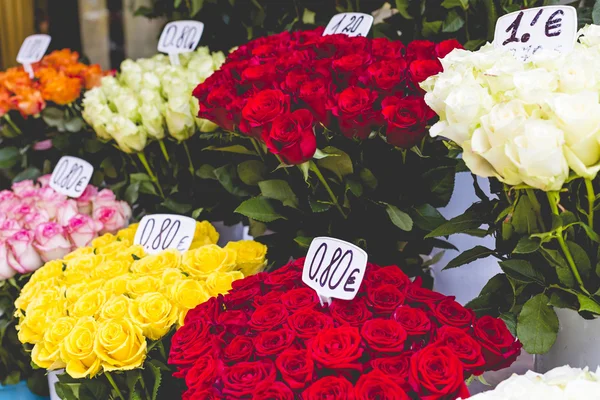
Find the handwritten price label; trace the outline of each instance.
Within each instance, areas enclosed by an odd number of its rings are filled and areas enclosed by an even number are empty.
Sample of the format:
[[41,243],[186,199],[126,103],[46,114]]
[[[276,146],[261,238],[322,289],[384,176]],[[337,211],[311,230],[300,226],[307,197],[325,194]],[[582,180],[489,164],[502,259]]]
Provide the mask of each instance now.
[[355,297],[364,277],[368,258],[366,252],[360,248],[350,243],[337,239],[326,237],[316,237],[311,243],[305,260],[302,278],[303,282],[316,291],[322,302],[331,303],[331,298],[350,300]]
[[577,14],[576,9],[570,6],[546,6],[519,11],[508,14],[498,19],[495,30],[494,43],[495,48],[508,48],[519,60],[526,61],[540,50],[553,50],[563,53],[572,51],[576,39],[577,25]]
[[78,198],[82,195],[88,184],[93,174],[94,170],[93,166],[88,162],[77,157],[63,156],[59,161],[53,171],[49,184],[51,188],[60,193],[73,198]]
[[203,33],[204,24],[198,21],[182,20],[184,21],[176,21],[168,23],[163,30],[158,43],[158,52],[169,53],[172,65],[179,65],[179,59],[178,54],[194,51],[197,47]]
[[344,13],[338,14],[332,17],[325,30],[322,36],[334,34],[345,34],[352,37],[359,36],[366,37],[373,23],[374,17],[367,14],[350,12],[348,13]]
[[154,214],[143,217],[139,225],[134,238],[134,244],[143,246],[147,253],[152,254],[156,254],[168,249],[176,249],[182,252],[188,250],[193,240],[196,226],[196,221],[191,218],[183,216],[168,214]]
[[18,53],[16,61],[23,64],[25,71],[29,73],[30,77],[33,78],[34,74],[31,64],[38,62],[42,59],[51,41],[51,36],[44,34],[37,34],[26,37]]

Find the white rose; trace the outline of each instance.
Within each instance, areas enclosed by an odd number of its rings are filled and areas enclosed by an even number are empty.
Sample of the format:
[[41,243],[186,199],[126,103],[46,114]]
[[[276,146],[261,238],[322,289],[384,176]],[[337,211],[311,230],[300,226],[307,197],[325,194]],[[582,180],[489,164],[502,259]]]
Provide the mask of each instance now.
[[86,103],[84,100],[84,108],[82,112],[82,116],[87,123],[90,124],[99,138],[105,140],[111,140],[111,135],[106,130],[106,124],[112,119],[113,113],[107,104],[97,103]]
[[577,36],[583,36],[579,38],[580,43],[588,47],[596,46],[600,44],[600,25],[587,25],[583,28],[578,31]]
[[166,74],[163,76],[162,87],[165,97],[169,98],[173,97],[186,96],[191,96],[187,79],[181,77],[185,74],[177,73],[175,74]]
[[578,380],[566,383],[564,390],[563,399],[566,400],[580,400],[584,399],[595,400],[600,400],[600,385],[597,381],[593,381],[578,379]]
[[511,55],[508,55],[499,62],[483,72],[480,78],[489,85],[492,94],[494,94],[515,89],[514,75],[524,71],[524,64]]
[[124,117],[133,121],[138,121],[140,117],[139,110],[139,103],[137,97],[134,93],[127,90],[123,90],[115,96],[112,100],[119,114]]
[[142,82],[141,86],[146,89],[151,89],[156,91],[160,90],[161,84],[159,76],[154,73],[155,72],[144,72],[143,75]]
[[214,72],[215,68],[213,57],[207,54],[203,55],[194,55],[190,60],[188,64],[187,68],[195,73],[195,75],[201,77],[202,81],[208,77]]
[[126,84],[130,88],[136,91],[140,89],[142,84],[142,75],[143,71],[141,66],[131,59],[127,59],[121,63],[120,69],[121,71],[119,76],[120,80]]
[[566,93],[577,93],[594,88],[597,82],[595,74],[595,60],[587,54],[588,52],[584,50],[575,50],[570,53],[568,57],[560,57],[565,60],[558,70],[559,90]]
[[113,97],[117,92],[121,90],[121,86],[119,84],[117,80],[114,76],[106,76],[101,79],[101,88],[106,98],[109,99]]
[[192,136],[195,130],[194,128],[195,124],[194,117],[191,112],[190,101],[189,97],[185,96],[178,96],[169,98],[165,112],[165,118],[170,135],[180,141],[185,140]]
[[546,383],[550,385],[556,385],[563,386],[570,381],[571,381],[585,377],[586,373],[583,369],[577,368],[573,368],[569,366],[561,366],[553,369],[547,372],[543,376],[543,378]]
[[115,140],[122,151],[129,153],[142,151],[146,145],[147,139],[147,134],[144,128],[140,126],[138,126],[130,120],[120,115],[116,115],[108,125],[107,123],[107,130]]
[[[556,91],[558,84],[557,76],[554,72],[548,71],[542,68],[538,68],[530,70],[515,73],[513,76],[514,83],[516,88],[512,94],[512,98],[517,98],[529,103],[534,103],[543,102],[552,92]],[[511,95],[509,92],[507,95]]]
[[142,124],[146,130],[149,136],[159,140],[164,138],[165,132],[164,119],[160,109],[155,104],[149,103],[144,103],[140,108],[140,113],[142,117]]

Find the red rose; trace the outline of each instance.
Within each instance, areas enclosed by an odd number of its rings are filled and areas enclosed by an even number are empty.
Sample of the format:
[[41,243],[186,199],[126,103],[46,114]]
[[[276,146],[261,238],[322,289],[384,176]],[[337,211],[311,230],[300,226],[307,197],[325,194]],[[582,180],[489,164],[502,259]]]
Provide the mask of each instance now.
[[[205,321],[200,319],[187,323],[175,332],[171,341],[171,349],[168,362],[179,367],[180,371],[189,369],[198,358],[204,355],[212,353],[213,349],[209,333],[209,324]],[[185,374],[179,374],[180,377]]]
[[282,89],[286,89],[290,91],[295,93],[304,85],[311,80],[310,76],[304,69],[300,68],[298,69],[294,69],[288,72],[282,84]]
[[404,291],[407,286],[411,284],[410,278],[397,266],[388,266],[375,268],[373,265],[367,267],[367,274],[365,279],[369,284],[369,286],[378,287],[384,284],[392,284],[402,291]]
[[347,324],[356,327],[362,326],[363,323],[372,317],[372,313],[368,309],[364,299],[360,298],[356,298],[352,301],[334,300],[329,308],[332,318],[339,324]]
[[385,284],[378,287],[372,288],[368,288],[368,303],[373,312],[380,315],[389,315],[400,305],[404,302],[405,296],[395,285],[389,284]]
[[223,352],[223,357],[225,361],[230,363],[234,362],[247,361],[252,357],[254,351],[254,347],[252,339],[248,337],[244,336],[237,336],[232,339],[230,343],[225,346]]
[[274,154],[279,155],[286,164],[300,164],[311,159],[316,151],[317,145],[314,130],[312,113],[305,109],[300,109],[291,113],[282,115],[273,122],[270,135],[265,138],[265,142],[269,150]]
[[377,358],[371,361],[371,365],[374,370],[379,370],[384,374],[392,378],[398,385],[403,386],[407,383],[411,356],[415,353],[407,351],[397,356]]
[[209,389],[217,376],[218,366],[218,362],[210,354],[197,359],[194,364],[185,377],[185,381],[188,388]]
[[350,369],[361,370],[362,366],[358,359],[362,356],[363,352],[361,345],[361,337],[357,328],[348,326],[343,326],[336,328],[329,328],[318,333],[311,343],[311,351],[313,359],[325,367],[335,369]]
[[251,132],[252,128],[263,128],[260,130],[268,129],[267,125],[283,114],[289,112],[289,97],[279,90],[273,89],[267,89],[259,92],[248,100],[242,111],[242,115],[244,119],[243,124],[246,123],[249,127],[244,128],[247,133]]
[[407,302],[415,306],[429,305],[433,303],[436,303],[446,298],[443,294],[421,287],[421,283],[422,281],[420,277],[417,277],[412,284],[408,285],[406,291],[406,298]]
[[269,357],[280,353],[292,344],[295,338],[295,333],[287,327],[286,328],[262,332],[255,337],[253,342],[256,350],[256,355],[260,357]]
[[245,333],[248,329],[248,318],[244,312],[239,310],[229,310],[231,311],[226,311],[220,314],[217,321],[218,325],[226,332],[230,334],[237,335],[241,335]]
[[303,101],[311,108],[314,118],[320,122],[325,123],[327,120],[327,111],[326,106],[329,96],[330,80],[323,78],[317,78],[309,81],[300,87],[298,97]]
[[417,87],[419,82],[420,83],[424,81],[429,77],[437,74],[443,70],[441,63],[437,60],[415,60],[410,63],[409,68],[410,75],[413,82]]
[[440,345],[449,347],[460,360],[463,364],[465,369],[469,371],[482,366],[485,365],[485,361],[483,357],[481,347],[477,341],[463,330],[462,329],[450,326],[443,326],[436,332],[437,342]]
[[223,384],[223,394],[232,398],[237,398],[245,396],[249,396],[253,394],[259,385],[264,384],[274,384],[276,377],[276,370],[274,364],[269,360],[264,360],[253,362],[242,362],[225,368],[221,376]]
[[189,311],[186,315],[184,323],[187,324],[197,320],[201,320],[204,322],[214,323],[220,311],[223,304],[223,296],[216,297],[212,297],[205,302],[197,306],[193,309]]
[[501,319],[488,316],[484,316],[476,321],[474,325],[474,337],[482,346],[483,355],[486,363],[485,370],[500,370],[512,364],[520,354],[522,346],[520,342],[515,339]]
[[376,123],[376,114],[374,108],[374,103],[377,98],[377,92],[358,87],[349,87],[344,90],[338,95],[334,103],[331,107],[331,112],[339,118],[340,128],[343,134],[348,137],[358,137],[362,139],[367,138],[371,131],[371,127]]
[[429,317],[423,310],[417,308],[413,308],[405,306],[401,306],[396,309],[393,315],[393,319],[401,325],[409,336],[416,336],[425,335],[431,332],[433,328],[433,326]]
[[366,322],[361,329],[361,334],[365,341],[372,350],[385,353],[393,353],[402,352],[404,349],[404,344],[407,337],[406,331],[404,329],[399,323],[393,320],[375,318]]
[[239,291],[248,289],[257,288],[261,289],[263,281],[265,280],[268,275],[266,272],[260,272],[260,273],[243,278],[245,279],[240,279],[232,282],[232,287],[233,291]]
[[391,41],[386,38],[376,38],[371,41],[372,51],[373,55],[379,58],[394,59],[402,58],[405,48],[403,43],[399,41]]
[[182,394],[182,400],[218,400],[222,399],[222,395],[218,393],[216,389],[212,388],[204,389],[194,388],[190,388]]
[[275,77],[275,66],[271,63],[268,63],[260,65],[250,66],[243,70],[241,76],[242,80],[255,85],[260,88],[264,87],[272,82]]
[[272,286],[272,287],[279,288],[283,290],[287,290],[292,289],[296,285],[298,281],[302,284],[302,269],[295,268],[291,268],[288,266],[279,269],[268,274],[268,276],[265,280],[265,283]]
[[387,123],[386,132],[387,141],[392,145],[403,148],[409,148],[419,143],[426,133],[426,126],[429,120],[435,115],[422,98],[411,97],[399,98],[391,96],[383,100],[382,105],[382,115]]
[[461,397],[467,399],[470,395],[463,379],[463,369],[461,361],[456,357],[450,348],[443,346],[429,345],[412,356],[409,374],[409,383],[420,399],[434,400],[451,399]]
[[292,389],[296,390],[304,388],[308,382],[312,382],[314,371],[314,364],[309,351],[305,349],[297,350],[290,348],[281,353],[276,360],[276,364],[277,368],[281,374],[283,379]]
[[316,306],[319,302],[318,297],[313,289],[306,287],[300,288],[291,290],[285,293],[281,297],[281,301],[286,308],[293,312],[299,310],[303,308],[310,308]]
[[455,49],[463,49],[464,47],[458,41],[454,39],[449,39],[451,40],[446,40],[439,43],[435,46],[435,52],[437,57],[439,58],[443,58],[448,54]]
[[281,304],[276,303],[274,304],[269,304],[258,307],[252,315],[249,324],[252,328],[258,331],[266,331],[274,328],[280,325],[286,321],[288,316],[288,313],[285,307]]
[[265,382],[257,387],[256,391],[252,397],[252,400],[294,400],[294,394],[290,388],[284,384],[280,382],[268,383],[270,382]]
[[398,59],[394,60],[388,60],[380,61],[369,66],[367,71],[376,87],[388,91],[400,85],[404,81],[406,69],[406,62],[402,59]]
[[297,311],[288,317],[288,324],[300,339],[309,339],[317,335],[320,331],[334,326],[333,319],[329,316],[323,313],[310,308],[305,308]]
[[429,60],[435,58],[435,43],[427,40],[414,40],[408,44],[407,49],[407,57],[411,60]]
[[448,297],[443,300],[432,307],[434,317],[438,320],[441,325],[448,325],[467,330],[471,327],[475,319],[475,315],[473,311],[464,307],[455,301],[454,302],[454,297]]
[[356,400],[410,400],[410,398],[399,385],[395,382],[393,378],[384,374],[380,370],[375,370],[367,374],[361,376],[356,383],[355,392]]
[[249,300],[252,299],[261,294],[260,287],[252,286],[248,288],[243,290],[233,290],[231,291],[223,297],[224,304],[228,310],[236,310],[240,309],[247,308],[249,304]]
[[351,54],[348,54],[334,60],[333,59],[332,67],[336,70],[340,72],[350,72],[354,71],[359,70],[365,67],[369,64],[371,58],[369,54],[363,51]]
[[355,400],[354,388],[350,382],[344,378],[333,376],[327,376],[315,382],[302,393],[302,400],[327,400],[329,399],[334,400],[340,399],[349,400]]
[[261,296],[256,296],[253,300],[252,304],[257,308],[264,305],[276,303],[274,302],[280,302],[281,297],[284,292],[276,290],[268,291],[265,295]]

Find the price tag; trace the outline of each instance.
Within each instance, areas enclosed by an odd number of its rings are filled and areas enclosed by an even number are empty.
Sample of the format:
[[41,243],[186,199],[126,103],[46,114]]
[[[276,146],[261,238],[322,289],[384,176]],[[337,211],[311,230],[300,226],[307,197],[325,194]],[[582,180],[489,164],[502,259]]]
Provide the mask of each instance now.
[[361,13],[348,12],[350,13],[343,13],[333,16],[325,29],[323,36],[334,34],[345,34],[350,37],[361,36],[366,37],[373,23],[374,18],[370,15]]
[[51,36],[44,34],[36,34],[27,37],[24,41],[19,51],[16,59],[24,68],[32,79],[34,76],[34,72],[31,66],[31,64],[38,62],[42,59],[51,41]]
[[168,249],[176,249],[182,252],[188,250],[193,240],[196,226],[196,221],[191,218],[183,216],[170,214],[154,214],[143,217],[139,225],[134,238],[134,244],[143,246],[147,253],[152,254],[156,254]]
[[351,300],[356,296],[365,274],[368,256],[364,250],[350,243],[341,240],[328,237],[316,237],[311,243],[305,260],[302,278],[303,282],[316,291],[319,296],[322,306],[325,302],[331,305],[331,299],[336,298],[346,300]]
[[158,51],[169,54],[172,65],[179,65],[179,54],[194,51],[198,45],[204,29],[204,23],[197,21],[183,20],[168,23],[163,30],[158,43]]
[[540,50],[553,50],[563,53],[571,51],[576,40],[577,24],[577,14],[576,9],[570,6],[546,6],[519,11],[508,14],[498,19],[496,25],[493,45],[497,48],[507,48],[519,59],[525,61]]
[[53,189],[58,192],[73,198],[79,198],[86,188],[93,174],[94,170],[93,166],[88,162],[77,157],[63,156],[57,164],[52,173],[49,185]]

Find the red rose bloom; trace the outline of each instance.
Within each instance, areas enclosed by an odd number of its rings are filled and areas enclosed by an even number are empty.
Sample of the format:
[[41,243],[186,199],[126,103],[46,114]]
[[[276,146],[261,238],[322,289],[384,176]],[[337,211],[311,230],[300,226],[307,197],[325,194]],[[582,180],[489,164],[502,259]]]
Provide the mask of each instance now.
[[217,360],[210,355],[206,355],[197,359],[194,364],[185,377],[186,385],[190,388],[205,389],[209,389],[217,375],[217,371],[218,367]]
[[313,118],[310,112],[305,109],[300,109],[291,113],[282,115],[274,121],[271,130],[270,135],[266,137],[265,141],[270,151],[274,154],[278,154],[286,164],[300,164],[311,159],[315,152],[317,147],[316,138],[313,129]]
[[343,134],[348,137],[357,137],[361,139],[367,138],[371,131],[371,127],[376,121],[376,116],[373,105],[377,97],[377,93],[360,87],[349,87],[339,94],[335,103],[331,108],[332,113],[340,119],[340,128]]
[[389,357],[375,359],[371,364],[374,370],[378,370],[392,379],[399,385],[403,387],[407,383],[410,366],[410,360],[414,352],[405,352],[400,355]]
[[446,298],[443,294],[421,287],[421,280],[418,276],[413,283],[407,287],[406,294],[406,299],[408,303],[412,303],[416,306],[426,305],[431,308],[431,304],[439,302]]
[[287,309],[291,311],[291,312],[299,310],[303,308],[310,308],[316,306],[319,302],[316,292],[312,289],[308,287],[303,287],[305,288],[300,288],[291,290],[285,293],[281,297],[281,301]]
[[417,87],[419,82],[420,83],[424,81],[431,76],[435,75],[442,71],[441,63],[437,60],[416,60],[411,62],[409,66],[409,71],[413,82]]
[[416,336],[425,335],[431,332],[433,328],[430,318],[425,312],[420,309],[404,306],[400,306],[395,311],[392,318],[401,325],[409,336]]
[[295,338],[295,333],[286,327],[281,329],[261,332],[254,339],[254,344],[257,356],[262,357],[267,357],[279,354],[291,345]]
[[346,324],[357,327],[362,325],[366,321],[372,317],[372,313],[368,309],[364,300],[355,298],[353,301],[346,301],[334,300],[332,304],[329,308],[332,318],[339,324]]
[[315,382],[302,393],[302,400],[324,400],[328,399],[335,400],[333,399],[355,400],[354,388],[350,382],[344,378],[332,376],[327,376]]
[[410,279],[398,266],[388,266],[377,268],[372,268],[368,266],[365,280],[369,285],[371,287],[378,287],[384,284],[390,284],[396,286],[400,290],[404,292],[406,287],[411,283]]
[[386,132],[386,136],[388,143],[401,148],[409,148],[419,143],[426,133],[426,126],[428,122],[434,115],[422,98],[414,98],[408,97],[401,99],[394,97],[388,97],[382,103],[382,113],[384,118],[387,123]]
[[280,325],[286,321],[288,316],[288,313],[285,307],[281,304],[274,303],[276,304],[268,304],[257,308],[252,315],[249,324],[252,328],[258,331],[264,331],[272,329]]
[[184,392],[182,396],[182,400],[221,400],[222,396],[213,388],[203,389],[195,388],[191,388]]
[[317,78],[309,81],[300,87],[298,97],[307,104],[313,114],[314,118],[320,122],[325,123],[327,120],[327,110],[326,105],[330,95],[329,96],[330,81],[324,78]]
[[288,290],[293,288],[296,286],[296,282],[298,281],[302,282],[302,270],[300,269],[290,268],[286,266],[270,273],[266,279],[265,278],[265,283],[281,290]]
[[337,328],[330,328],[319,332],[312,342],[311,347],[312,358],[317,362],[327,368],[342,369],[351,369],[360,370],[362,366],[358,359],[362,356],[363,352],[361,345],[361,337],[357,328],[346,326],[342,326]]
[[256,391],[252,397],[252,400],[294,400],[294,395],[290,388],[284,384],[280,382],[268,383],[270,382],[265,382],[257,387]]
[[430,345],[421,350],[413,355],[411,359],[411,367],[409,373],[409,383],[412,388],[418,395],[420,399],[436,400],[449,399],[453,399],[459,397],[468,398],[470,395],[464,382],[462,364],[449,347]]
[[403,81],[405,77],[406,67],[406,62],[402,59],[395,60],[387,60],[378,62],[369,66],[368,72],[375,86],[386,91],[390,91],[400,85]]
[[224,389],[223,390],[224,397],[231,396],[231,398],[237,398],[252,395],[260,384],[274,384],[276,377],[276,370],[273,363],[267,360],[262,361],[238,363],[229,367],[226,367],[222,375]]
[[271,89],[267,89],[259,92],[248,100],[242,111],[243,120],[250,126],[245,130],[250,133],[251,129],[259,127],[263,128],[281,115],[286,114],[289,110],[289,97],[279,90]]
[[447,325],[465,329],[469,329],[475,319],[475,315],[473,311],[464,307],[455,301],[454,302],[454,297],[448,297],[434,306],[433,307],[433,315],[443,325]]
[[368,303],[373,312],[380,315],[389,315],[400,305],[404,302],[405,296],[397,287],[391,284],[387,284],[374,288],[370,288],[368,291]]
[[474,335],[482,347],[484,358],[486,362],[485,366],[486,370],[499,370],[508,366],[514,362],[520,353],[522,346],[520,342],[515,340],[502,319],[485,316],[474,322]]
[[306,349],[296,350],[289,348],[281,353],[276,360],[276,364],[277,368],[281,374],[284,381],[294,390],[305,388],[307,383],[313,381],[314,365],[310,352]]
[[386,353],[397,353],[404,350],[404,343],[407,337],[406,331],[404,329],[399,323],[393,320],[385,319],[373,319],[365,322],[361,330],[361,334],[368,346],[373,350]]
[[243,361],[248,361],[252,356],[254,352],[254,347],[252,339],[248,337],[244,336],[235,336],[231,341],[224,349],[223,353],[223,357],[225,361],[231,363]]
[[205,323],[211,323],[215,322],[218,315],[221,309],[223,296],[219,296],[217,297],[213,297],[191,310],[186,314],[185,321],[186,325],[197,320],[201,320]]
[[482,354],[481,347],[478,342],[469,335],[462,329],[450,326],[444,326],[436,332],[437,339],[437,343],[442,346],[446,346],[451,349],[463,364],[466,370],[471,371],[486,364]]
[[[235,292],[239,291],[256,288],[260,290],[263,286],[262,284],[268,275],[268,274],[264,272],[257,273],[259,274],[249,276],[244,279],[237,280],[232,282],[232,288]],[[232,293],[229,293],[230,296]]]
[[232,310],[230,311],[226,311],[219,315],[217,322],[220,327],[222,327],[225,332],[236,335],[244,334],[248,328],[248,318],[244,312],[239,310]]
[[295,335],[302,339],[309,339],[317,335],[320,331],[334,326],[333,319],[327,315],[310,308],[304,308],[295,312],[288,317],[288,326],[297,334]]
[[355,392],[356,400],[411,400],[401,387],[395,382],[393,378],[384,374],[380,370],[375,370],[367,374],[363,375],[359,378],[355,388]]
[[427,40],[416,40],[409,43],[407,47],[407,57],[411,60],[429,60],[435,58],[435,43]]
[[435,46],[435,52],[437,57],[439,58],[443,58],[448,54],[455,49],[463,49],[464,47],[458,41],[454,39],[449,39],[451,40],[446,40],[439,43]]
[[405,47],[403,43],[399,41],[391,41],[386,38],[376,38],[371,41],[372,50],[372,54],[378,58],[393,59],[397,59],[402,57],[405,51]]
[[231,292],[223,297],[223,300],[227,310],[236,310],[244,308],[247,308],[249,299],[250,300],[261,294],[260,287],[250,287],[243,290],[236,290]]
[[176,331],[172,339],[171,350],[168,362],[181,368],[185,368],[189,369],[198,358],[211,353],[213,349],[211,341],[209,337],[209,325],[204,321],[200,319],[186,324]]
[[261,306],[272,304],[275,302],[280,302],[281,295],[285,292],[277,291],[279,290],[274,290],[266,293],[265,295],[261,296],[256,296],[253,300],[253,306],[257,308]]

